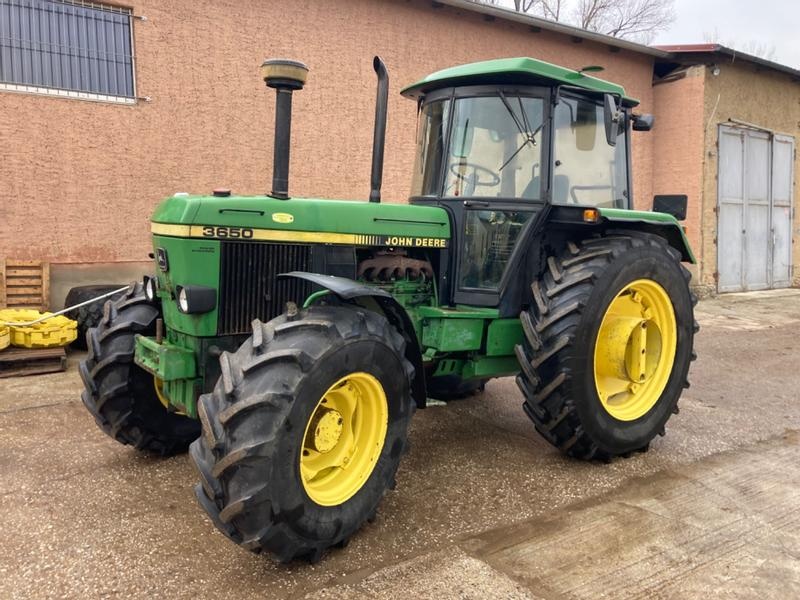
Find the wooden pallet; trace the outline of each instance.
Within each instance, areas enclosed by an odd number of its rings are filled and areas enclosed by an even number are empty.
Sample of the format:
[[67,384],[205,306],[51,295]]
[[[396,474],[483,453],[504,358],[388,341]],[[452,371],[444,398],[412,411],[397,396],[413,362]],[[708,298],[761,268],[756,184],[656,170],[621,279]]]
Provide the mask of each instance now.
[[0,351],[0,378],[58,372],[66,370],[66,355],[64,347],[36,349],[18,348],[10,347]]
[[49,300],[49,263],[41,261],[27,260],[6,259],[4,264],[3,275],[0,279],[0,307],[17,308],[26,308],[44,311],[48,310]]

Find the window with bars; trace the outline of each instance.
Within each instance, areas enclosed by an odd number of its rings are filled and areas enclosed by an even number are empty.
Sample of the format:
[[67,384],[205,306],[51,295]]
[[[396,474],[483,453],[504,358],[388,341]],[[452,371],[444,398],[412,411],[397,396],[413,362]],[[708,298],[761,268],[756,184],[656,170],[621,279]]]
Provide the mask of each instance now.
[[130,9],[103,5],[79,0],[0,0],[0,89],[43,93],[93,99],[106,99],[132,102],[135,97],[131,13]]

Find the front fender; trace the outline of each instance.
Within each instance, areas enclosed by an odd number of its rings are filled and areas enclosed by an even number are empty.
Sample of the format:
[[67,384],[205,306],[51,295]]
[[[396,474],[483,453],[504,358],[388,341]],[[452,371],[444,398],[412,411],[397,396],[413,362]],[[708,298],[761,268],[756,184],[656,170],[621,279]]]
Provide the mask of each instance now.
[[412,381],[412,395],[418,408],[425,408],[427,396],[421,350],[412,321],[405,310],[392,295],[381,289],[342,277],[305,272],[294,271],[289,273],[279,274],[278,277],[292,277],[305,280],[320,286],[330,291],[343,300],[355,303],[360,298],[371,298],[388,321],[403,337],[406,342],[405,357],[414,367],[414,375]]

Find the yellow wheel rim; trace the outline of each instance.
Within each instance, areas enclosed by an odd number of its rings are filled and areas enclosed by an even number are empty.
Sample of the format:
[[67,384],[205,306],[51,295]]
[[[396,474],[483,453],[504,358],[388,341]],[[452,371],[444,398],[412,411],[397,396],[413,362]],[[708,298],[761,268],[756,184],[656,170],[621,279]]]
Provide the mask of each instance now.
[[594,373],[597,392],[602,406],[613,417],[622,421],[630,421],[640,418],[653,408],[665,389],[672,371],[677,345],[677,325],[673,305],[666,290],[653,280],[639,279],[625,286],[611,302],[602,320],[595,345],[594,358]]
[[321,506],[334,506],[344,503],[359,491],[371,474],[383,448],[388,425],[388,404],[383,387],[374,376],[363,372],[356,372],[341,378],[328,389],[315,407],[305,429],[300,457],[300,473],[304,488],[310,499]]
[[154,387],[158,398],[165,408],[169,408],[169,400],[166,396],[163,389],[164,384],[163,380],[155,376],[153,377],[154,383]]

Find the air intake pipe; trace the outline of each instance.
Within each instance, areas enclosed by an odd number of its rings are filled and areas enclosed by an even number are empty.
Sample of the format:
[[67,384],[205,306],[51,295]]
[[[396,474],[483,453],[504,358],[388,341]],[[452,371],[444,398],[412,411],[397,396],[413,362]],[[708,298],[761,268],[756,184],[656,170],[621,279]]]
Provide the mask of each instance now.
[[261,66],[261,75],[267,86],[276,90],[276,101],[272,190],[269,195],[279,199],[288,199],[288,185],[290,150],[292,98],[293,91],[302,89],[306,81],[308,70],[306,65],[298,61],[283,59],[270,59],[264,61]]
[[371,176],[371,186],[369,198],[369,202],[380,202],[380,193],[382,182],[382,177],[388,101],[388,72],[384,63],[380,57],[374,56],[373,66],[378,79],[373,142]]

